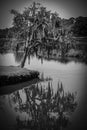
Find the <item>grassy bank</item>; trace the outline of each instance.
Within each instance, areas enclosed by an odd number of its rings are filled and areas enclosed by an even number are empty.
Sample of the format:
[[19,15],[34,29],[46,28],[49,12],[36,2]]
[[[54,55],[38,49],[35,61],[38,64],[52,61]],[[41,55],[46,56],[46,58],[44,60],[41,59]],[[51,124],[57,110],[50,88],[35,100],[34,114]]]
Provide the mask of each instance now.
[[23,82],[30,81],[34,79],[39,78],[39,72],[35,71],[28,70],[24,68],[17,67],[13,66],[5,66],[7,67],[3,66],[0,66],[0,86],[2,87],[3,86],[15,84]]

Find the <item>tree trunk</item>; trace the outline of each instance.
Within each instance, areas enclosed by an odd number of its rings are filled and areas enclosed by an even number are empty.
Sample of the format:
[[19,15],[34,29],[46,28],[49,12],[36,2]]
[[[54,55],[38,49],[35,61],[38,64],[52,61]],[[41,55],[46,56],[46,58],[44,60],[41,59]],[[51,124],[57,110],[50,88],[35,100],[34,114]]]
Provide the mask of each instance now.
[[20,66],[22,67],[20,68],[23,68],[28,54],[28,46],[25,51],[25,53],[22,61]]
[[20,68],[23,68],[27,57],[28,56],[29,48],[32,48],[30,47],[29,46],[29,42],[30,44],[33,37],[33,30],[32,33],[30,37],[30,41],[28,36],[27,39],[26,44],[25,53],[23,59],[20,66],[22,67]]
[[[32,28],[32,31],[29,39],[29,35],[27,38],[26,43],[25,53],[22,61],[20,66],[22,67],[20,68],[23,68],[27,57],[30,49],[33,47],[38,45],[39,44],[41,43],[38,41],[37,42],[39,43],[31,45],[31,42],[33,38],[34,32],[34,30],[36,29]],[[37,28],[37,27],[36,26],[36,28]],[[30,45],[30,46],[29,47],[29,45]]]
[[[32,45],[29,46],[29,44],[26,48],[25,53],[22,61],[20,66],[22,67],[20,68],[23,68],[27,57],[31,48],[34,47],[38,46],[38,45],[42,43],[38,41],[36,41],[36,43]],[[30,42],[31,44],[31,41]]]

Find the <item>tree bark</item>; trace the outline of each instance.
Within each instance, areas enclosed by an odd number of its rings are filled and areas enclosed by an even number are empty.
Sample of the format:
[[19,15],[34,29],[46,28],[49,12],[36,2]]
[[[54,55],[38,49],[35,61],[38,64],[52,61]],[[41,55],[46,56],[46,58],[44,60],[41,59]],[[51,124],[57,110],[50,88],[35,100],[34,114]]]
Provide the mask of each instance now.
[[[37,44],[30,45],[29,47],[29,44],[26,48],[24,56],[20,66],[22,67],[20,68],[23,68],[25,64],[26,59],[28,55],[31,48],[34,47],[38,46],[40,43],[41,42],[37,41]],[[31,44],[31,41],[30,42]]]

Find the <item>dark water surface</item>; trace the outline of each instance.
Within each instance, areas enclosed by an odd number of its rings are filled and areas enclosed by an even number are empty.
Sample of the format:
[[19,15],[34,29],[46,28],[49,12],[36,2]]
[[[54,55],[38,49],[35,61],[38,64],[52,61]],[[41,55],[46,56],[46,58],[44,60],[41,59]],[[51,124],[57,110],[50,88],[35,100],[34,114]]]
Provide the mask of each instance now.
[[[71,124],[66,128],[63,129],[72,130],[85,129],[87,121],[87,65],[86,65],[83,63],[73,61],[65,63],[59,62],[60,61],[48,60],[44,60],[42,61],[34,56],[29,59],[29,56],[27,59],[25,64],[25,68],[39,71],[42,76],[42,77],[47,78],[45,77],[50,77],[54,80],[52,80],[52,84],[54,92],[58,91],[57,90],[58,82],[62,82],[64,89],[64,91],[68,93],[68,91],[71,93],[77,93],[76,99],[77,103],[78,104],[76,109],[72,114],[70,117]],[[15,126],[17,117],[19,117],[23,120],[26,120],[30,118],[25,109],[18,111],[16,110],[19,105],[20,102],[24,103],[26,102],[26,99],[25,88],[22,89],[17,91],[10,94],[5,94],[7,95],[0,96],[0,117],[1,127],[5,127],[3,126],[9,127],[9,129],[13,129],[13,126],[14,124]],[[15,57],[15,55],[11,53],[7,54],[0,55],[0,65],[8,66],[10,65],[17,66],[20,64],[21,60],[20,58],[21,56],[19,58]],[[46,86],[47,86],[48,83],[47,82],[43,83],[45,82],[41,83]],[[21,102],[18,98],[20,94],[21,100]],[[27,88],[30,86],[26,86]]]

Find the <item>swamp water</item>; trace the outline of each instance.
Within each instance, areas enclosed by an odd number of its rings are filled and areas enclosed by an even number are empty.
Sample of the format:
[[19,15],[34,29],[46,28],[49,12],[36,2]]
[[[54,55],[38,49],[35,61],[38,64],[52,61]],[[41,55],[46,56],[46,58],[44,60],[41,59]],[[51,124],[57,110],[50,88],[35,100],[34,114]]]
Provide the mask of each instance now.
[[[65,93],[74,93],[76,94],[76,98],[77,106],[75,110],[75,112],[74,110],[71,116],[69,112],[67,113],[70,115],[70,119],[71,123],[66,127],[64,128],[62,127],[58,129],[62,129],[71,130],[73,129],[76,130],[80,128],[83,129],[85,129],[86,125],[87,113],[87,73],[87,65],[83,63],[73,61],[67,62],[63,62],[51,60],[39,59],[38,58],[34,56],[35,57],[28,57],[26,60],[25,64],[25,68],[39,71],[41,75],[41,77],[47,78],[48,77],[52,78],[51,85],[55,94],[57,92],[58,84],[58,83],[61,84],[62,82],[63,88]],[[0,96],[0,120],[1,128],[4,127],[2,128],[6,127],[10,129],[14,129],[13,125],[14,126],[16,126],[17,120],[21,119],[23,121],[29,120],[31,117],[29,113],[31,111],[28,109],[26,109],[30,106],[25,107],[28,97],[27,96],[29,91],[33,91],[28,89],[31,86],[25,86],[27,87],[20,90],[17,90],[17,91],[10,94],[8,94]],[[0,55],[0,65],[3,66],[8,66],[10,65],[17,66],[20,64],[22,56],[21,52],[19,58],[17,55],[10,53],[9,53],[7,54]],[[49,86],[49,83],[47,82],[43,82],[39,85],[42,85],[44,88]],[[20,109],[18,109],[19,107],[20,105]],[[22,108],[21,106],[22,104]]]

